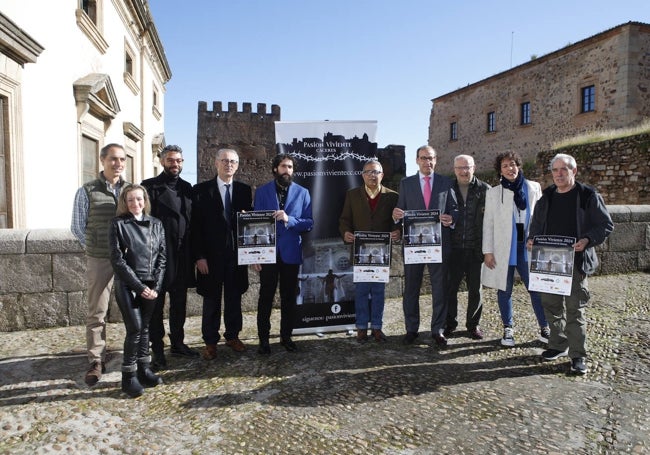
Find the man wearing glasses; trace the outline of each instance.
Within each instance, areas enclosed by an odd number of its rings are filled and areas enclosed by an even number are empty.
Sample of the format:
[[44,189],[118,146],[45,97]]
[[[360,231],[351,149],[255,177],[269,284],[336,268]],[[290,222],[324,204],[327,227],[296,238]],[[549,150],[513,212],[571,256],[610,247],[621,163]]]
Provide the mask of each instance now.
[[454,228],[451,232],[451,240],[452,252],[449,263],[449,275],[448,304],[445,330],[444,334],[447,338],[454,332],[458,325],[458,300],[457,295],[461,281],[465,276],[468,292],[468,298],[466,318],[466,326],[470,339],[483,339],[483,334],[479,326],[482,311],[481,292],[481,270],[483,262],[482,243],[482,231],[486,192],[491,187],[474,176],[475,166],[473,157],[466,155],[457,155],[454,160],[454,172],[456,176],[453,187],[458,203],[458,215]]
[[[354,243],[354,231],[391,232],[391,241],[400,240],[400,231],[392,220],[392,212],[397,203],[398,196],[396,192],[381,185],[383,175],[383,168],[378,160],[368,160],[363,168],[362,175],[364,182],[363,186],[349,190],[346,194],[343,210],[339,220],[339,231],[345,243]],[[372,338],[377,342],[386,342],[386,337],[382,331],[382,325],[385,295],[385,283],[373,282],[360,282],[355,284],[355,307],[357,335],[357,341],[362,344],[368,340],[368,324],[370,323]]]
[[195,286],[194,273],[194,263],[191,256],[190,243],[191,198],[192,185],[180,177],[183,166],[182,148],[177,145],[168,145],[161,151],[160,160],[164,171],[156,177],[145,180],[142,183],[149,195],[151,206],[151,215],[161,220],[165,231],[167,262],[163,290],[158,296],[155,309],[149,327],[154,369],[165,369],[167,364],[164,352],[164,336],[163,311],[166,293],[169,293],[169,325],[170,351],[171,355],[192,358],[198,357],[199,353],[184,343],[184,325],[186,317],[187,289]]
[[440,210],[440,221],[442,229],[442,263],[405,264],[405,288],[403,298],[403,305],[406,333],[403,339],[403,344],[413,344],[418,336],[420,321],[419,300],[425,264],[429,272],[432,296],[432,306],[431,335],[434,342],[439,348],[448,345],[444,333],[447,309],[446,284],[448,262],[451,251],[450,229],[457,215],[457,207],[451,179],[434,172],[436,164],[436,152],[431,146],[421,146],[417,151],[417,162],[419,169],[418,174],[401,179],[397,205],[392,214],[393,220],[400,224],[406,210]]
[[202,334],[206,346],[203,353],[203,359],[212,360],[217,357],[216,346],[220,338],[221,302],[223,293],[224,306],[225,344],[236,352],[242,352],[247,349],[238,337],[242,324],[241,296],[248,288],[247,266],[237,266],[236,241],[236,212],[252,210],[252,191],[249,185],[234,180],[234,175],[238,169],[239,159],[237,152],[232,149],[220,149],[217,153],[215,164],[217,175],[214,179],[194,185],[191,226],[192,250],[197,270],[197,293],[203,296],[202,323]]

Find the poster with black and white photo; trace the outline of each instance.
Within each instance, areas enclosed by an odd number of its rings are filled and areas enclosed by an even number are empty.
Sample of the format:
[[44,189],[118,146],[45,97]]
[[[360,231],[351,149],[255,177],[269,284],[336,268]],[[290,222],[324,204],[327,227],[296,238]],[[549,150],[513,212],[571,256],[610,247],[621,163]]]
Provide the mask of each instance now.
[[261,264],[274,264],[276,261],[276,236],[275,221],[273,217],[273,211],[253,211],[249,212],[237,212],[237,239],[238,261],[238,265]]
[[560,295],[570,295],[571,291],[575,253],[573,246],[577,240],[573,237],[546,235],[533,237],[533,245],[531,253],[530,266],[529,290]]
[[411,210],[404,212],[403,227],[404,264],[435,263],[442,263],[442,241],[440,217],[440,210]]
[[385,283],[389,282],[391,251],[391,247],[390,232],[385,232],[354,231],[353,280],[355,282],[378,282]]

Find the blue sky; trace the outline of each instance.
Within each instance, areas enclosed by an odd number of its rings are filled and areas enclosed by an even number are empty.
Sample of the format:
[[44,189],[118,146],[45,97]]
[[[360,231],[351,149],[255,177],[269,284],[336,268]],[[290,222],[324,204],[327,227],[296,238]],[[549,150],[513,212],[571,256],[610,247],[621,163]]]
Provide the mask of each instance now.
[[173,0],[150,0],[150,7],[173,74],[166,86],[165,103],[165,137],[168,144],[178,144],[184,149],[186,161],[183,176],[192,183],[196,182],[196,134],[198,101],[206,101],[210,109],[213,101],[232,102],[251,102],[255,111],[257,103],[281,105],[283,121],[352,120],[378,120],[377,139],[379,148],[393,143],[405,145],[408,174],[415,172],[415,149],[427,141],[431,99],[526,62],[534,55],[540,56],[628,21],[650,23],[650,8],[647,0],[624,0],[616,2],[600,0],[548,0],[544,2],[461,0],[454,2],[431,0],[195,0],[188,2]]

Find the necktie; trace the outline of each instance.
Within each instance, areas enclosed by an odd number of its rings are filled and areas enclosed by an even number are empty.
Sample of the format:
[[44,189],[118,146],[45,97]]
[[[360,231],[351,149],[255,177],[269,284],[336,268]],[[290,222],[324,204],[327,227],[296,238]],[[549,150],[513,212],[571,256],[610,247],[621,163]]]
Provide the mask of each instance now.
[[230,192],[230,184],[225,184],[226,192],[225,190],[224,207],[224,215],[226,220],[228,224],[230,224],[232,213],[231,193]]
[[431,178],[430,176],[425,176],[424,178],[425,182],[423,192],[425,206],[428,210],[429,206],[431,197],[431,186],[430,182]]

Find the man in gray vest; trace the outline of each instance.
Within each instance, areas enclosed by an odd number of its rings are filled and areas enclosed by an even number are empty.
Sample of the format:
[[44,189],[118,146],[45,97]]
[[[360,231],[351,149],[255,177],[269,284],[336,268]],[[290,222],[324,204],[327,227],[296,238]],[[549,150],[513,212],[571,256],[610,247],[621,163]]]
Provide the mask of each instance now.
[[71,226],[71,231],[85,249],[87,262],[86,268],[88,313],[86,321],[86,336],[89,366],[84,379],[87,385],[92,386],[98,382],[105,371],[106,341],[106,326],[105,319],[108,309],[113,278],[113,271],[110,260],[108,233],[110,220],[116,215],[117,199],[121,189],[127,184],[122,177],[126,164],[126,153],[121,145],[110,143],[100,150],[100,159],[103,169],[98,178],[86,183],[79,188],[75,196]]

